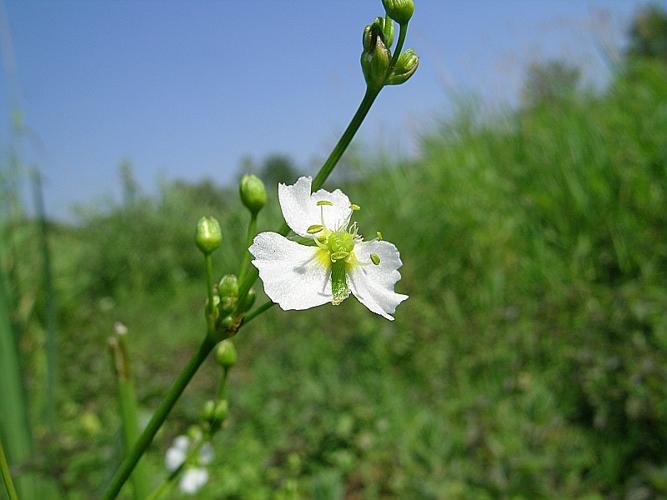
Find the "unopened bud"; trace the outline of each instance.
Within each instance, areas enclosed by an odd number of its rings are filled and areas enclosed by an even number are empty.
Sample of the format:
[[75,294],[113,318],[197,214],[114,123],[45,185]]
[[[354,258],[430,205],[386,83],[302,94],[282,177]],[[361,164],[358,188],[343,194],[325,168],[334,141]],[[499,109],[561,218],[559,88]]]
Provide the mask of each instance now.
[[400,24],[404,24],[408,23],[414,12],[415,6],[413,0],[382,0],[387,15]]
[[229,411],[229,406],[227,400],[219,400],[215,406],[214,413],[214,417],[215,421],[220,422],[224,421],[228,415]]
[[392,19],[388,17],[379,17],[374,20],[373,25],[377,26],[379,30],[379,33],[386,48],[390,49],[393,44],[394,36],[394,25]]
[[220,342],[217,347],[215,353],[215,358],[218,364],[226,368],[233,366],[237,360],[237,355],[235,347],[232,341],[227,339]]
[[264,207],[267,201],[267,196],[264,184],[256,175],[244,175],[240,183],[239,191],[242,202],[251,213],[256,214]]
[[366,27],[364,34],[364,50],[361,57],[361,64],[363,72],[367,85],[372,88],[379,88],[384,84],[391,57],[389,51],[384,44],[378,30],[377,25],[371,25]]
[[229,330],[234,324],[235,323],[234,318],[230,315],[229,315],[222,318],[219,323],[221,327],[225,330]]
[[229,297],[237,297],[239,293],[239,289],[238,280],[236,276],[232,274],[229,274],[222,277],[218,285],[218,293],[222,299]]
[[205,255],[209,255],[219,247],[222,241],[222,234],[220,226],[217,220],[212,217],[203,217],[198,220],[196,231],[195,242],[197,246]]
[[201,415],[201,419],[206,422],[210,421],[214,419],[216,406],[216,402],[212,400],[207,400],[202,409]]
[[242,313],[247,311],[253,306],[256,299],[256,294],[255,290],[251,288],[238,306],[238,313]]
[[386,84],[391,85],[399,85],[406,82],[415,72],[419,64],[419,58],[416,54],[413,49],[408,49],[400,55],[395,66],[392,71],[390,76],[387,79]]

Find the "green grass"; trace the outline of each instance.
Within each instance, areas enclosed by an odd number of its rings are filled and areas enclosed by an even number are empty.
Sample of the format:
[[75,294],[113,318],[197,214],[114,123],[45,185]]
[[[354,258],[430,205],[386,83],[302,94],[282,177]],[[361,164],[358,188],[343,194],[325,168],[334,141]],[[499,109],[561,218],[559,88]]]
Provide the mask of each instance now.
[[[412,162],[365,161],[365,175],[343,186],[360,210],[360,228],[368,236],[379,230],[400,249],[405,264],[397,290],[410,295],[393,324],[371,314],[352,299],[338,307],[327,306],[306,312],[282,312],[276,307],[243,331],[236,341],[239,357],[228,384],[231,412],[227,427],[215,438],[216,460],[201,498],[605,498],[666,496],[667,391],[667,70],[661,65],[639,64],[618,75],[603,94],[580,93],[489,119],[463,112],[423,137],[420,160]],[[104,350],[113,322],[121,320],[132,330],[134,377],[141,412],[150,414],[205,332],[203,270],[192,237],[197,218],[208,213],[220,218],[225,234],[224,250],[216,258],[217,273],[235,272],[241,259],[246,220],[234,192],[206,184],[166,183],[157,197],[140,197],[129,206],[86,211],[77,226],[52,227],[55,289],[58,295],[60,380],[57,455],[60,490],[70,498],[88,498],[113,470],[121,450],[114,380]],[[218,368],[207,363],[189,387],[145,460],[153,487],[165,474],[163,456],[173,437],[195,422],[202,404],[216,392]],[[280,219],[273,192],[272,207],[260,215],[260,229],[273,228]]]

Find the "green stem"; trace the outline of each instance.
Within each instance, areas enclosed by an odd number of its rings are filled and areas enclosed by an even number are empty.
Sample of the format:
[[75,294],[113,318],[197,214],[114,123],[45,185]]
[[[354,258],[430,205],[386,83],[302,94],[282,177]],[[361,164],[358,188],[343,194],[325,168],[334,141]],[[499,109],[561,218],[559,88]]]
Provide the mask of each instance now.
[[18,500],[18,496],[11,475],[8,462],[5,454],[3,446],[0,440],[0,473],[2,477],[9,500]]
[[48,226],[44,204],[42,182],[40,171],[35,168],[32,173],[34,202],[40,229],[40,235],[43,264],[43,281],[45,301],[44,310],[44,325],[46,333],[46,418],[48,426],[50,432],[54,432],[56,408],[57,351],[56,337],[57,333],[57,322],[55,300],[52,278],[51,254],[49,244]]
[[244,317],[243,325],[247,324],[255,318],[263,313],[276,304],[270,300],[259,306]]
[[251,260],[251,255],[248,250],[256,233],[257,227],[257,213],[252,213],[248,227],[245,250],[239,273],[239,281],[243,281],[244,278]]
[[390,75],[396,64],[401,53],[407,34],[408,24],[407,23],[403,24],[400,24],[398,40],[387,72],[387,77]]
[[210,253],[204,255],[205,261],[205,265],[207,289],[207,297],[208,301],[206,309],[207,329],[208,334],[211,335],[214,331],[215,326],[214,323],[215,320],[213,315],[215,304],[214,306],[213,291],[213,281],[212,258]]
[[130,475],[137,463],[152,441],[155,435],[167,417],[176,402],[198,369],[216,344],[215,340],[207,335],[197,351],[190,360],[167,393],[131,451],[124,459],[114,474],[102,498],[108,500],[115,498]]
[[218,399],[222,400],[225,399],[226,385],[230,368],[228,366],[224,366],[226,367],[223,367],[223,372],[222,376],[218,390]]
[[[117,379],[118,389],[119,406],[124,444],[124,453],[127,455],[137,441],[139,436],[137,401],[133,383],[127,341],[127,334],[119,333],[109,339],[109,345],[115,374]],[[134,498],[140,500],[146,497],[148,489],[144,464],[139,463],[131,478],[133,484]]]
[[[340,139],[331,152],[329,156],[316,175],[312,184],[312,191],[316,191],[322,186],[333,170],[348,147],[364,120],[380,92],[382,88],[367,88],[365,94],[357,110]],[[252,267],[241,282],[239,294],[239,299],[241,302],[259,276],[256,268]],[[278,232],[285,236],[289,231],[289,227],[284,222]],[[248,323],[248,317],[254,318],[255,316],[248,315],[245,322]],[[401,26],[401,32],[405,38],[403,26]],[[401,47],[402,45],[401,40],[399,35],[399,41]]]

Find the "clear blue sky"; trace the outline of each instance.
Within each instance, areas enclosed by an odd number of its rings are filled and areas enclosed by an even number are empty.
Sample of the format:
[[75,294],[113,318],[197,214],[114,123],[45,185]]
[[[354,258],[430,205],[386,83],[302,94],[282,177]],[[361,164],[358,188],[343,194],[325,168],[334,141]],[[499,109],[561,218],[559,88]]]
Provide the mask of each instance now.
[[[362,27],[383,11],[380,0],[148,1],[64,1],[33,2],[4,0],[10,27],[25,120],[45,146],[41,153],[24,147],[24,158],[37,160],[44,172],[48,211],[65,217],[71,205],[118,193],[118,164],[123,157],[131,160],[141,185],[150,191],[160,176],[197,179],[209,176],[223,183],[233,179],[244,154],[259,159],[272,152],[288,152],[301,166],[313,168],[327,153],[355,109],[365,87],[359,65]],[[584,66],[587,78],[603,82],[605,69],[598,49],[602,43],[621,44],[624,26],[640,1],[493,0],[483,1],[418,0],[408,42],[421,55],[421,66],[415,77],[402,87],[385,89],[358,137],[366,144],[398,144],[408,155],[417,152],[417,136],[448,110],[450,92],[476,92],[493,104],[513,101],[528,62],[558,55]],[[8,129],[7,73],[0,78],[2,132]],[[6,132],[0,144],[6,150]]]

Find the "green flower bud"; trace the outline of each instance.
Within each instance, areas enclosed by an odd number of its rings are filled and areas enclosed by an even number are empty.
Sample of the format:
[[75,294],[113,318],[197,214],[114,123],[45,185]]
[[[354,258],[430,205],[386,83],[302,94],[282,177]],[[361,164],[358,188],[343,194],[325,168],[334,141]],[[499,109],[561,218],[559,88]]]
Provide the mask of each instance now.
[[378,30],[377,25],[371,25],[366,27],[364,34],[364,50],[361,57],[361,65],[367,85],[372,88],[376,88],[381,87],[384,83],[391,58],[391,54],[384,44]]
[[256,299],[256,294],[255,290],[251,288],[246,295],[242,302],[238,306],[238,313],[242,313],[247,311],[253,306]]
[[216,402],[212,400],[207,400],[204,405],[201,414],[201,420],[208,422],[214,419],[215,416]]
[[206,255],[210,254],[218,248],[222,241],[222,234],[220,226],[217,220],[212,217],[203,217],[198,220],[196,231],[195,242],[198,248]]
[[382,0],[386,12],[388,16],[400,24],[404,24],[408,23],[412,16],[415,8],[413,0]]
[[238,280],[236,276],[232,274],[229,274],[222,277],[218,285],[218,293],[222,299],[229,297],[238,297],[239,291],[239,287]]
[[264,184],[256,175],[244,175],[240,183],[239,191],[242,202],[251,213],[256,214],[263,208],[267,201],[267,196]]
[[231,367],[236,363],[237,359],[237,355],[235,347],[232,341],[227,339],[220,342],[217,347],[215,353],[215,358],[218,364],[224,367]]
[[387,79],[386,84],[391,85],[399,85],[406,82],[415,72],[419,64],[419,58],[416,54],[413,49],[408,49],[400,55],[395,66],[392,71],[390,76]]
[[194,442],[196,442],[203,438],[203,434],[202,429],[198,426],[197,425],[193,425],[188,428],[187,433],[188,437]]
[[393,44],[394,36],[394,25],[392,19],[388,17],[379,17],[374,20],[373,25],[377,26],[379,33],[386,48],[390,49]]
[[235,322],[233,317],[230,315],[224,317],[220,320],[219,324],[224,330],[228,330],[233,326]]
[[214,413],[214,417],[215,421],[220,422],[224,421],[228,415],[229,411],[229,406],[227,400],[219,400],[215,406]]
[[233,312],[236,308],[237,300],[239,300],[235,297],[226,297],[221,300],[221,302],[219,307],[219,311],[224,314],[228,314]]

